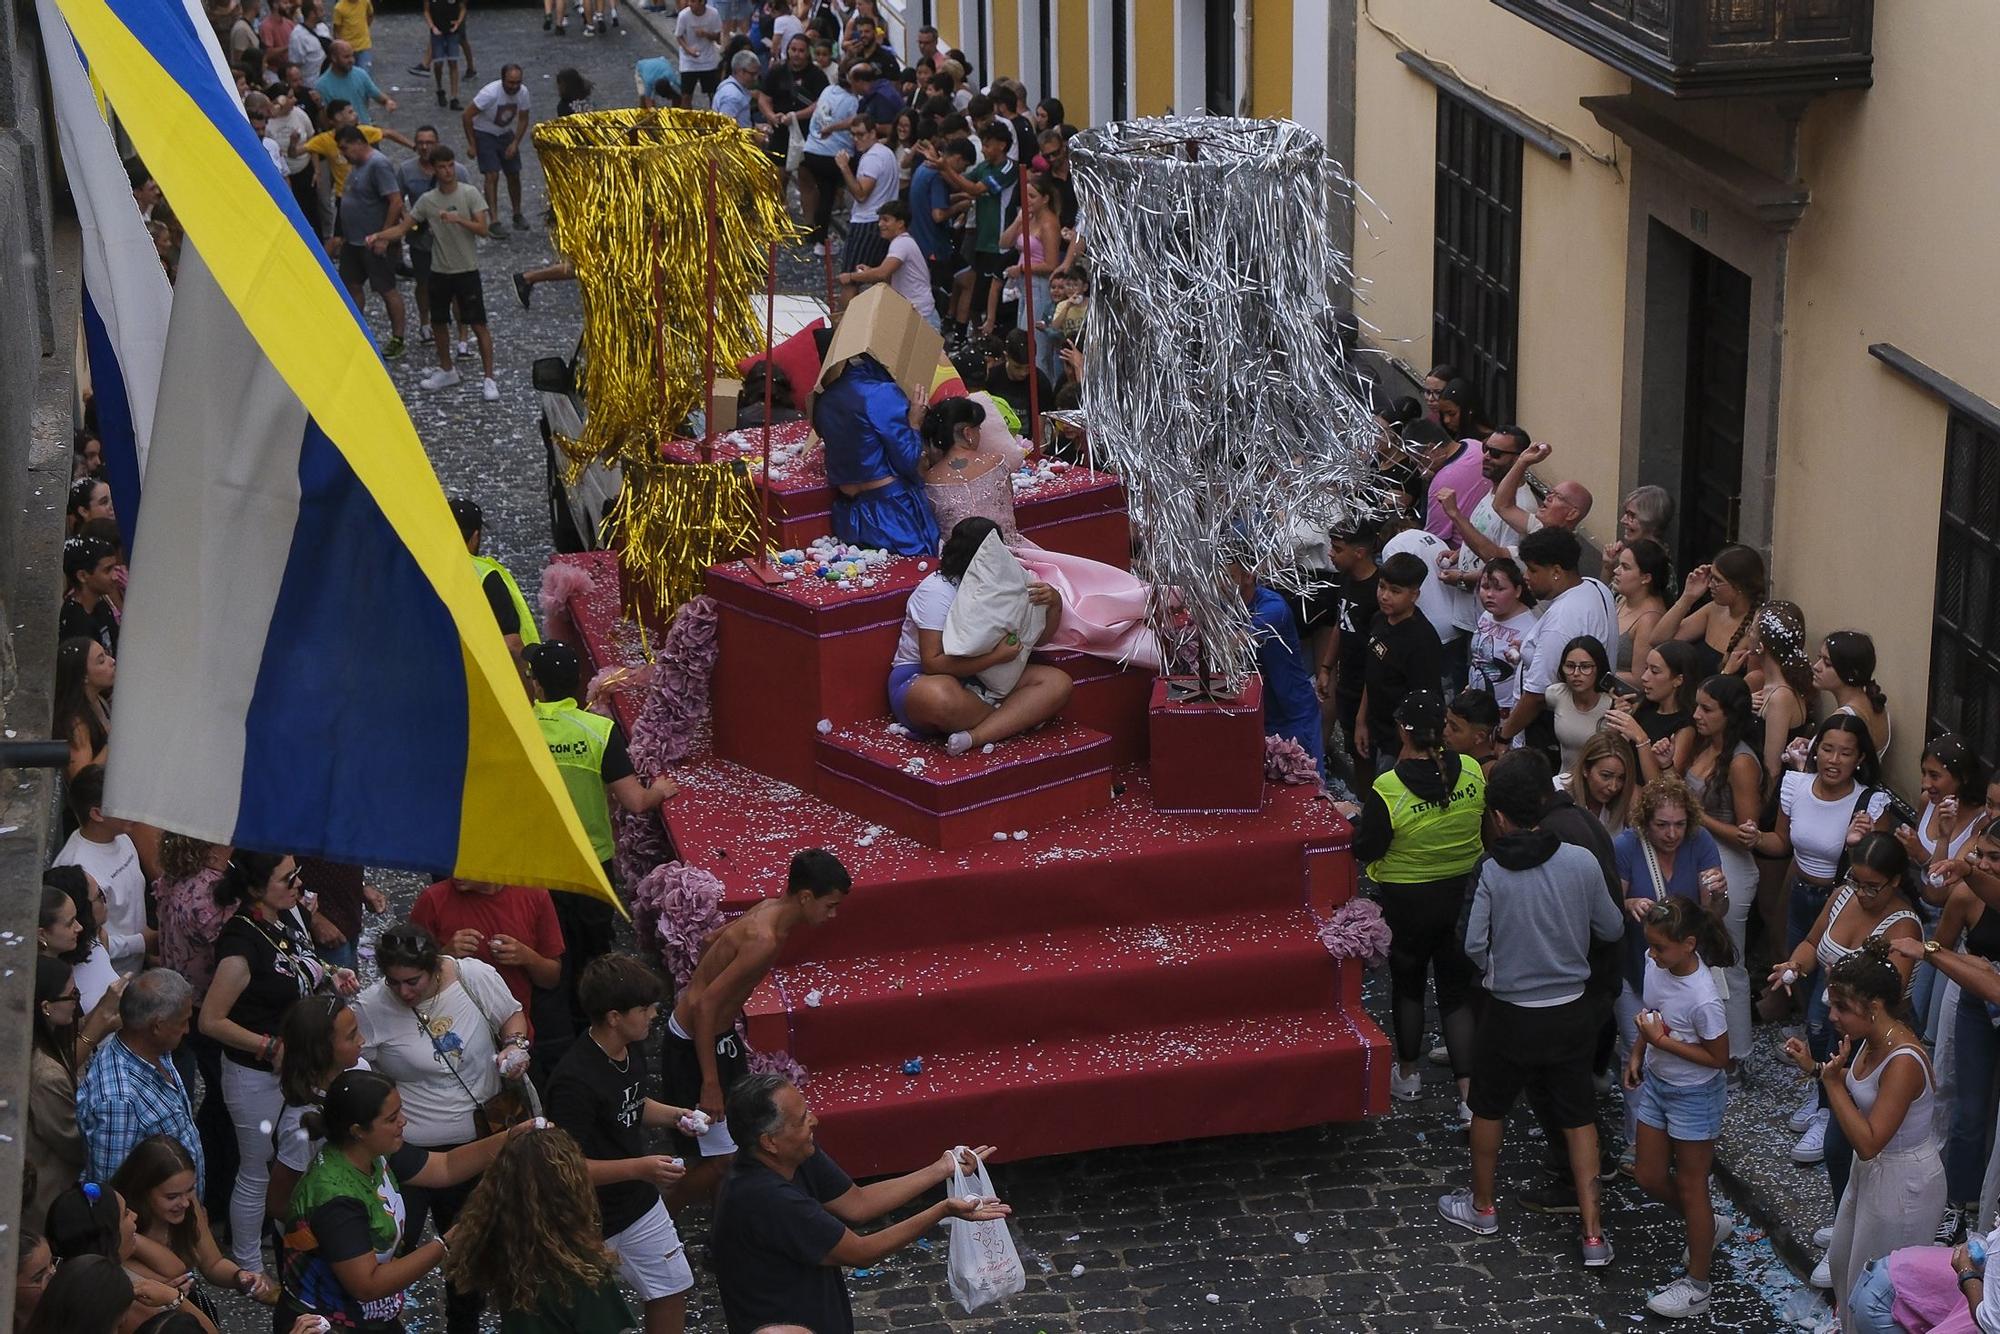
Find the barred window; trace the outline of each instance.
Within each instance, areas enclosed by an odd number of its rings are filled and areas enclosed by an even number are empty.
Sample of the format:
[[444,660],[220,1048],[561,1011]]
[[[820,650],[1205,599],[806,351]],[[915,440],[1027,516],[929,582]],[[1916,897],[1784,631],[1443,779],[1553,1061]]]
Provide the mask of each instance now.
[[1956,410],[1949,418],[1939,539],[1927,735],[1949,730],[1971,743],[1989,766],[2000,762],[2000,436]]
[[1523,139],[1467,102],[1440,91],[1438,95],[1432,361],[1456,365],[1475,389],[1484,413],[1497,425],[1514,417]]

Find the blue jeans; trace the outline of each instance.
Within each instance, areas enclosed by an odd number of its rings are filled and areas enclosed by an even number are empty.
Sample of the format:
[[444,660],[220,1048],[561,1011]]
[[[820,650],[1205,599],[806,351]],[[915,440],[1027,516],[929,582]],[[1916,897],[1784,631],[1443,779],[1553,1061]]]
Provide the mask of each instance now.
[[1816,884],[1794,874],[1789,888],[1787,927],[1787,950],[1794,950],[1808,935],[1831,895],[1832,887]]
[[[1831,1025],[1829,1008],[1825,993],[1825,970],[1816,967],[1797,984],[1807,987],[1806,1029],[1808,1046],[1816,1060],[1825,1061],[1832,1053],[1838,1036]],[[1824,1161],[1836,1206],[1844,1192],[1852,1168],[1853,1150],[1836,1119],[1829,1118],[1824,1140],[1825,1154]],[[1824,1109],[1828,1105],[1823,1085],[1818,1090],[1819,1105]]]
[[1842,1327],[1850,1334],[1904,1334],[1904,1327],[1893,1317],[1893,1307],[1896,1294],[1891,1277],[1889,1257],[1885,1256],[1870,1261],[1845,1300],[1842,1315]]
[[317,952],[324,963],[331,968],[342,968],[355,969],[357,962],[357,949],[355,941],[351,938],[338,946],[316,946]]
[[1995,1113],[1994,1083],[1996,1055],[2000,1055],[2000,1032],[1995,1031],[1983,1002],[1963,991],[1953,1016],[1957,1084],[1945,1154],[1947,1198],[1954,1202],[1979,1200]]

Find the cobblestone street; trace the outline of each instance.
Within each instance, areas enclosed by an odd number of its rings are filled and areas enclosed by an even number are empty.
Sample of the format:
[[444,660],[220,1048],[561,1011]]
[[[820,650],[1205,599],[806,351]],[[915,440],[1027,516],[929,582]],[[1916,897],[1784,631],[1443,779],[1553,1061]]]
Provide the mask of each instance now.
[[[1618,1258],[1608,1269],[1585,1271],[1577,1258],[1574,1218],[1531,1215],[1511,1203],[1514,1189],[1540,1183],[1541,1144],[1518,1119],[1502,1163],[1501,1234],[1483,1241],[1447,1225],[1435,1210],[1439,1193],[1469,1182],[1467,1138],[1456,1129],[1446,1070],[1425,1065],[1426,1097],[1372,1123],[1089,1153],[996,1168],[996,1187],[1016,1208],[1016,1234],[1029,1263],[1029,1288],[1003,1311],[967,1317],[949,1302],[941,1235],[850,1281],[860,1328],[1016,1331],[1215,1330],[1594,1330],[1646,1323],[1645,1298],[1679,1272],[1680,1223],[1624,1178],[1607,1187],[1605,1218]],[[488,550],[514,570],[531,600],[550,548],[545,468],[529,375],[534,357],[571,351],[581,319],[575,284],[542,284],[523,311],[509,274],[551,261],[542,178],[530,152],[525,175],[529,228],[480,245],[501,400],[482,402],[477,375],[441,393],[419,388],[433,356],[415,337],[390,369],[447,492],[475,497],[486,513]],[[623,29],[601,38],[545,36],[538,7],[477,8],[471,21],[480,73],[465,98],[511,61],[523,64],[538,118],[554,112],[554,71],[571,64],[593,82],[598,108],[631,104],[633,62],[659,49],[646,17],[627,9]],[[1739,1229],[1719,1264],[1709,1329],[1772,1330],[1808,1298],[1761,1224],[1738,1211]],[[1769,1091],[1731,1119],[1737,1157],[1769,1158],[1805,1235],[1824,1221],[1824,1175],[1782,1161],[1787,1142],[1762,1111],[1789,1098],[1792,1086],[1769,1068],[1775,1030],[1764,1030],[1756,1070]],[[422,46],[423,21],[402,6],[376,22],[374,76],[401,104],[385,121],[405,133],[430,123],[464,156],[458,113],[435,107],[428,81],[407,71]],[[689,1329],[723,1328],[712,1280],[706,1277],[705,1218],[694,1216],[683,1229],[703,1282],[690,1309]],[[418,1290],[406,1320],[411,1331],[443,1331],[434,1278]],[[818,263],[802,251],[786,258],[783,287],[809,291]],[[229,1331],[268,1330],[266,1315],[226,1297]],[[379,877],[400,912],[417,888],[407,876]],[[1371,979],[1371,1012],[1385,1018],[1385,986]],[[386,329],[379,305],[368,312],[379,334]]]

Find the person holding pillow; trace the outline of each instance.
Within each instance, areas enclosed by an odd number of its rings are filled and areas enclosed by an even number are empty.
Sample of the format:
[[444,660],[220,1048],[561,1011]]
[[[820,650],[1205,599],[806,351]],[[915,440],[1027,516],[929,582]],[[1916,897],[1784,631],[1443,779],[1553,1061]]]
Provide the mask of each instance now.
[[[1054,634],[1063,610],[1055,588],[1029,579],[999,537],[998,525],[985,517],[961,519],[944,544],[938,569],[913,588],[887,683],[894,718],[917,737],[947,736],[947,750],[954,755],[1016,735],[1055,717],[1067,702],[1073,685],[1066,673],[1046,665],[1021,665],[1027,654]],[[1011,623],[991,648],[961,655],[947,651],[948,629],[978,635],[967,620],[984,621],[994,630]],[[997,566],[1001,559],[1013,566],[1012,572]],[[990,537],[991,553],[981,555]]]

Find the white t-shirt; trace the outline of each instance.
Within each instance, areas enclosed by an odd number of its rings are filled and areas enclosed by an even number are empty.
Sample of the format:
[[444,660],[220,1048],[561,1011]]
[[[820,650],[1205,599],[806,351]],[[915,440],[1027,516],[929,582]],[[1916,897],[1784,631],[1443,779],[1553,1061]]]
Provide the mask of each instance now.
[[107,903],[106,938],[112,966],[120,973],[132,973],[143,967],[146,881],[132,839],[121,832],[108,843],[91,842],[80,829],[72,834],[51,864],[80,866],[97,881]]
[[[1642,992],[1645,1009],[1660,1011],[1667,1035],[1679,1041],[1699,1045],[1728,1033],[1727,1017],[1710,969],[1699,965],[1688,976],[1675,976],[1650,958],[1646,960]],[[1649,1075],[1677,1088],[1704,1085],[1722,1073],[1651,1045],[1645,1050],[1645,1069]]]
[[1560,664],[1564,647],[1574,638],[1587,635],[1598,639],[1608,654],[1616,647],[1617,635],[1615,600],[1607,587],[1598,580],[1588,577],[1542,607],[1533,636],[1524,647],[1524,662],[1520,687],[1523,694],[1544,695],[1549,685],[1560,679]]
[[918,630],[943,631],[950,608],[958,593],[958,585],[944,578],[941,573],[933,572],[915,586],[910,595],[892,666],[920,664],[922,660],[918,639]]
[[78,990],[80,1013],[87,1014],[102,997],[119,975],[103,946],[95,943],[82,963],[73,966],[72,977]]
[[805,21],[789,13],[779,15],[774,21],[771,44],[769,48],[770,60],[776,64],[784,64],[791,37],[807,33]]
[[[302,1123],[302,1116],[311,1108],[286,1102],[283,1106],[273,1132],[276,1160],[296,1172],[303,1173],[325,1140],[309,1135]],[[362,1057],[350,1069],[364,1071],[370,1069],[369,1063]]]
[[[1475,530],[1510,554],[1515,554],[1522,535],[1499,516],[1494,508],[1492,495],[1483,496],[1467,520]],[[1457,586],[1453,588],[1457,601],[1457,624],[1463,629],[1470,630],[1475,628],[1482,613],[1475,584],[1469,587]],[[1457,554],[1456,567],[1460,572],[1475,572],[1483,570],[1485,563],[1472,549],[1469,543],[1460,547]],[[1531,511],[1528,516],[1532,531],[1540,526]]]
[[[521,1007],[496,969],[476,959],[455,960],[459,979],[413,1009],[391,995],[381,981],[367,988],[352,1002],[363,1040],[363,1054],[373,1068],[395,1082],[402,1096],[409,1142],[431,1147],[465,1144],[475,1137],[474,1108],[499,1093],[501,1083],[493,1061],[498,1049],[493,1034]],[[428,1030],[418,1015],[429,1020]]]
[[928,265],[919,246],[909,232],[904,232],[889,243],[887,257],[902,262],[887,281],[891,289],[903,296],[918,313],[928,321],[936,317]]
[[1502,715],[1506,714],[1518,699],[1522,664],[1527,640],[1533,635],[1536,624],[1534,613],[1524,608],[1504,620],[1499,620],[1486,611],[1480,614],[1470,645],[1468,686],[1491,691]]
[[1455,624],[1453,594],[1438,578],[1438,558],[1450,550],[1442,540],[1421,527],[1414,527],[1392,537],[1382,548],[1383,558],[1409,551],[1423,560],[1427,571],[1424,582],[1419,592],[1418,608],[1432,624],[1442,643],[1449,643],[1462,634]]
[[309,87],[316,81],[326,64],[325,48],[320,39],[302,22],[294,26],[287,43],[287,60],[299,65],[304,83]]
[[301,149],[296,155],[286,151],[282,166],[288,176],[302,171],[314,162],[312,155],[304,151],[303,144],[316,133],[310,117],[303,108],[295,105],[285,117],[274,117],[268,123],[268,134],[284,148],[288,147],[295,133]]
[[686,43],[693,51],[681,47],[679,66],[683,72],[699,72],[717,69],[720,64],[720,38],[722,30],[722,17],[715,5],[710,4],[704,13],[697,16],[690,7],[682,9],[675,21],[676,41]]
[[[1817,797],[1813,790],[1815,775],[1809,772],[1787,771],[1781,777],[1780,808],[1790,819],[1790,836],[1795,860],[1802,873],[1820,880],[1830,880],[1835,874],[1846,846],[1846,831],[1865,788],[1856,781],[1847,795],[1830,802]],[[1888,793],[1876,789],[1869,797],[1868,814],[1871,820],[1879,818],[1889,803]]]
[[483,87],[473,100],[474,113],[473,128],[477,133],[512,136],[515,132],[516,121],[527,116],[530,110],[531,98],[525,82],[515,93],[508,95],[502,81],[496,80]]
[[850,221],[856,225],[878,221],[880,206],[897,197],[899,185],[899,168],[893,151],[878,141],[849,166],[857,182],[867,179],[872,183],[865,199],[856,200],[852,206]]

